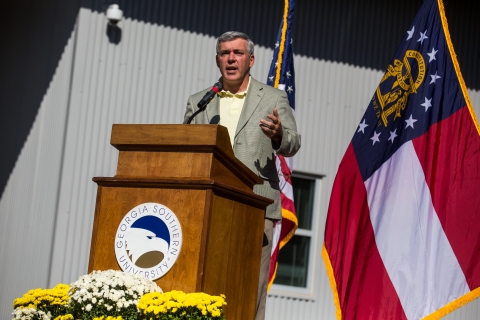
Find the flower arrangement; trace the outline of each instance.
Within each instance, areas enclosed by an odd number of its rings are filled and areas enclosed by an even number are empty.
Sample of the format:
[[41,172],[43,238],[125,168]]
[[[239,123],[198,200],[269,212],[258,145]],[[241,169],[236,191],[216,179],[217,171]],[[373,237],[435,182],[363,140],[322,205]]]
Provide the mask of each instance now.
[[168,320],[171,319],[179,320],[184,319],[200,320],[207,319],[225,319],[223,313],[223,306],[226,304],[224,295],[217,296],[213,296],[203,293],[196,293],[186,294],[180,291],[172,291],[164,294],[160,294],[156,292],[147,294],[142,297],[137,305],[143,314],[142,319]]
[[39,319],[44,320],[54,319],[59,316],[67,313],[68,293],[70,287],[64,284],[60,284],[51,289],[34,289],[27,292],[23,297],[15,299],[13,307],[15,309],[13,313],[14,319],[35,320]]
[[136,305],[144,293],[153,292],[162,292],[162,290],[153,282],[140,276],[132,275],[120,271],[109,270],[105,271],[95,271],[88,275],[83,276],[71,285],[69,293],[70,298],[69,303],[69,310],[75,319],[90,320],[104,316],[121,316],[125,320],[132,320],[137,319],[137,310]]
[[23,297],[14,300],[13,320],[152,320],[185,320],[225,320],[222,307],[226,304],[224,296],[212,296],[202,293],[193,293],[187,294],[180,291],[174,291],[165,293],[153,282],[142,277],[112,270],[96,271],[82,277],[70,285],[60,284],[52,289],[36,289],[28,291]]

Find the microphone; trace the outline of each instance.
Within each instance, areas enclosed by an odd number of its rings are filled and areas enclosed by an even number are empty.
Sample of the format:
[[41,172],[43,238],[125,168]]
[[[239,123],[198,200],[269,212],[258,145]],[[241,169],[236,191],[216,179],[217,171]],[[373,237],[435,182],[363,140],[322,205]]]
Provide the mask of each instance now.
[[186,124],[190,124],[193,119],[196,115],[204,110],[209,102],[212,100],[215,95],[216,94],[223,89],[223,85],[220,81],[216,83],[215,83],[211,89],[204,96],[197,105],[199,109],[191,115]]
[[223,84],[220,82],[218,82],[214,84],[210,91],[207,92],[197,105],[199,107],[198,108],[202,109],[205,108],[208,103],[212,100],[215,95],[216,94],[223,89]]

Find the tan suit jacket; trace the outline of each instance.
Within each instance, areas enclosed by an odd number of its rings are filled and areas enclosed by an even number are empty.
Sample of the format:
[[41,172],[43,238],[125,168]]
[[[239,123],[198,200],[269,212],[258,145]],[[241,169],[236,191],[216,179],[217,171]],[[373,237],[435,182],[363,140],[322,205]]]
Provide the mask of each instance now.
[[[252,78],[251,79],[246,98],[239,120],[234,139],[233,149],[235,156],[260,177],[264,180],[263,184],[254,186],[253,190],[256,194],[273,199],[274,203],[268,206],[266,212],[266,217],[272,219],[281,219],[281,208],[279,186],[279,180],[274,158],[275,153],[288,157],[295,155],[300,147],[300,135],[297,131],[295,121],[285,92],[259,82]],[[280,146],[277,145],[263,133],[259,126],[261,118],[271,121],[265,115],[272,114],[275,107],[277,108],[283,129],[283,138]],[[219,98],[217,95],[207,106],[205,110],[196,116],[191,123],[204,124],[218,124],[220,120]],[[198,109],[197,104],[210,89],[209,88],[189,97],[183,123],[188,121],[189,117]]]

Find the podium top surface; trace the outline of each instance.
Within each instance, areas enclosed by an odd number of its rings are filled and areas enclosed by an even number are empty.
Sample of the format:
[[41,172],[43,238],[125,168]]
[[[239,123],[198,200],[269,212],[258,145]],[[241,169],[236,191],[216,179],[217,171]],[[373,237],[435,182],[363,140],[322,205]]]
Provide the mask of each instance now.
[[221,125],[201,124],[160,124],[112,124],[111,144],[120,151],[129,150],[157,150],[159,151],[168,149],[197,148],[211,148],[215,147],[221,150],[229,156],[234,157],[227,129]]
[[[194,177],[207,176],[213,178],[214,176],[223,180],[229,177],[240,180],[251,188],[256,184],[264,183],[261,178],[235,157],[231,144],[227,128],[220,125],[205,124],[113,124],[110,144],[120,151],[117,175],[125,176],[130,175],[136,176],[163,177],[179,177],[188,176]],[[192,167],[190,162],[184,164],[192,170],[182,170],[181,174],[177,172],[182,157],[178,154],[195,154],[199,155],[212,154],[220,162],[213,162],[201,156],[206,161],[203,168],[199,162],[201,158],[186,158],[182,161],[195,161],[196,167]],[[159,158],[137,157],[130,158],[126,155],[145,152],[153,154],[164,155],[162,165],[158,167]],[[177,155],[171,158],[172,153]]]

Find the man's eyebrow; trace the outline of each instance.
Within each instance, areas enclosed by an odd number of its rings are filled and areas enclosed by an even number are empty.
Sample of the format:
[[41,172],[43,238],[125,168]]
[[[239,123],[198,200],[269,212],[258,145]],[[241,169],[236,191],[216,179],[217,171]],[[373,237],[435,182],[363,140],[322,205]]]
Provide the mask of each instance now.
[[238,54],[238,53],[242,54],[246,52],[246,50],[240,49],[223,49],[218,52],[218,54],[222,54],[229,53],[233,51],[233,52]]

